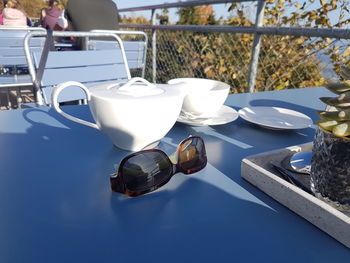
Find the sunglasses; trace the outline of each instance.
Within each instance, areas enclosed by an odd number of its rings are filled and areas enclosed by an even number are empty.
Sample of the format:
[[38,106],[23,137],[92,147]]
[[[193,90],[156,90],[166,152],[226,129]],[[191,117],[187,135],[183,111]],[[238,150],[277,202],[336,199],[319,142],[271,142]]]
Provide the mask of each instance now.
[[132,197],[137,196],[151,192],[159,188],[164,185],[177,173],[191,174],[199,171],[205,167],[207,163],[207,159],[205,147],[203,139],[198,136],[192,136],[180,142],[175,153],[176,162],[174,164],[165,152],[157,149],[143,150],[129,155],[122,160],[120,164],[117,172],[110,177],[112,191],[122,193]]

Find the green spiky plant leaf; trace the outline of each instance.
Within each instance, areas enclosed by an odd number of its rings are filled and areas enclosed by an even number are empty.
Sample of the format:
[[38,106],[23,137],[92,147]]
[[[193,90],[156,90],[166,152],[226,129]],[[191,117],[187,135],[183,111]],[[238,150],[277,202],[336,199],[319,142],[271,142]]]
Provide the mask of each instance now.
[[332,120],[321,120],[317,122],[316,122],[318,126],[319,126],[325,130],[330,131],[332,131],[334,127],[338,125],[339,123],[339,122]]
[[326,104],[334,108],[334,111],[319,111],[317,112],[321,119],[316,124],[323,129],[331,132],[335,135],[339,137],[345,137],[350,139],[350,69],[348,68],[342,67],[340,72],[343,79],[345,79],[340,82],[336,83],[330,83],[324,86],[332,92],[338,95],[337,97],[321,97],[320,100]]
[[334,135],[341,137],[345,137],[350,135],[350,121],[349,121],[338,124],[334,127],[332,131]]

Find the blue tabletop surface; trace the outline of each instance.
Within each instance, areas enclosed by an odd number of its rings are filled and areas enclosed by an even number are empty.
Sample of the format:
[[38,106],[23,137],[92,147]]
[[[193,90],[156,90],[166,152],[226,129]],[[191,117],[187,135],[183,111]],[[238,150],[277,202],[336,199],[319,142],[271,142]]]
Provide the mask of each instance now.
[[[190,134],[202,136],[205,140],[209,163],[205,169],[193,175],[176,174],[166,186],[150,194],[132,199],[110,191],[109,176],[113,171],[113,166],[129,153],[113,146],[106,136],[94,129],[66,120],[51,108],[44,108],[4,111],[0,113],[0,262],[193,262],[350,262],[350,250],[316,227],[277,202],[241,178],[240,167],[242,158],[253,154],[312,141],[315,127],[291,131],[268,130],[240,119],[228,124],[208,127],[192,127],[177,122],[158,147],[170,154],[179,142]],[[305,89],[230,95],[225,104],[237,109],[247,106],[277,106],[300,111],[317,120],[315,110],[324,108],[318,97],[332,94],[323,88]],[[64,111],[92,121],[88,106],[66,106]]]

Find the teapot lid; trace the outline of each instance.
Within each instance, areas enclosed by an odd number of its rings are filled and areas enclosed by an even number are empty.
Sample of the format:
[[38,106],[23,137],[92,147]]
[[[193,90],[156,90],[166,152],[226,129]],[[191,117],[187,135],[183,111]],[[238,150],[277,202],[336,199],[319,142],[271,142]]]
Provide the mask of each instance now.
[[145,97],[157,95],[164,93],[164,89],[160,88],[160,87],[153,84],[144,79],[139,77],[131,78],[127,83],[110,83],[109,85],[103,84],[105,85],[98,85],[94,87],[90,90],[93,96],[112,98],[118,96],[125,96],[137,98],[141,97]]

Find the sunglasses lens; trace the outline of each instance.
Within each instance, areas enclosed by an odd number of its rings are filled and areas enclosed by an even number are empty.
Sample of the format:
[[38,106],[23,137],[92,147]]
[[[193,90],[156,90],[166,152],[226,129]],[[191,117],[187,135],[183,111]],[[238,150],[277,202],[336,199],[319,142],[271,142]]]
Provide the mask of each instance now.
[[156,186],[160,185],[168,180],[172,175],[172,165],[166,155],[160,152],[154,151],[149,151],[133,156],[126,161],[123,166],[122,171],[123,175],[124,183],[127,189],[131,191],[135,191],[139,192],[153,190]]
[[179,148],[178,155],[179,153],[178,160],[178,164],[182,170],[183,173],[188,174],[194,173],[204,168],[207,163],[207,159],[205,147],[204,143],[202,139],[198,137],[191,137],[182,142]]

